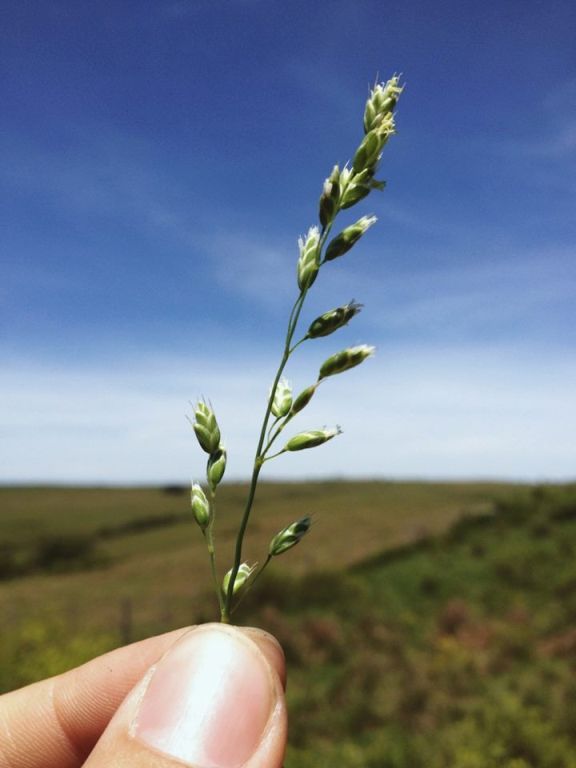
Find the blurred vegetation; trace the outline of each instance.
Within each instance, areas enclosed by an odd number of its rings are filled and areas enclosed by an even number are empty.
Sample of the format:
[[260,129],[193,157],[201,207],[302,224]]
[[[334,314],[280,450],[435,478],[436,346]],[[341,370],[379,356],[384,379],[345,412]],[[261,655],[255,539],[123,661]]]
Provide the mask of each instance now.
[[[317,511],[315,526],[306,541],[284,557],[241,606],[239,621],[259,625],[279,636],[289,663],[290,746],[285,768],[314,768],[331,764],[351,768],[576,768],[576,486],[516,487],[382,483],[336,484],[266,486],[260,500],[261,517],[253,544],[257,550],[273,531],[303,512]],[[199,549],[190,564],[190,542],[196,534],[180,516],[185,499],[163,491],[70,491],[73,499],[86,492],[99,502],[109,493],[108,508],[122,509],[122,493],[142,495],[141,519],[173,515],[170,525],[153,524],[149,533],[130,523],[139,517],[132,506],[115,516],[103,509],[84,520],[62,501],[58,509],[62,529],[69,535],[95,536],[96,544],[86,571],[43,572],[4,581],[0,587],[0,687],[4,690],[62,670],[124,641],[184,623],[214,618],[213,608],[203,592],[207,579]],[[23,550],[38,534],[56,536],[53,523],[29,527],[28,539],[16,524],[18,505],[14,500],[7,528]],[[241,489],[231,485],[225,514],[231,514]],[[151,590],[148,569],[160,584]],[[90,621],[84,611],[82,601],[90,603]]]

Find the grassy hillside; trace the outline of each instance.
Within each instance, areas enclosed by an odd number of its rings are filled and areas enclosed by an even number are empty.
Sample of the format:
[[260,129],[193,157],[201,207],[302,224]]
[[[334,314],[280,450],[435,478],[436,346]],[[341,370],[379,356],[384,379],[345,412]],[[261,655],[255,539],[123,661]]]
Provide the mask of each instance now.
[[[315,511],[315,525],[307,541],[278,561],[278,567],[244,603],[240,623],[255,623],[277,634],[286,649],[290,673],[291,736],[286,768],[314,768],[333,764],[348,768],[576,768],[576,487],[535,489],[482,485],[341,483],[306,486],[265,486],[260,497],[259,518],[251,543],[255,557],[280,525],[307,511]],[[179,517],[187,497],[152,491],[4,490],[3,519],[22,560],[38,536],[62,531],[96,537],[95,558],[84,571],[81,563],[56,561],[28,574],[0,581],[0,685],[5,689],[66,668],[123,640],[213,616],[212,597],[204,593],[207,580],[204,556],[190,521]],[[238,513],[241,487],[231,486],[219,508],[226,525],[222,543],[230,545],[231,518]],[[28,535],[19,523],[19,508],[28,514]],[[161,515],[176,516],[167,524],[158,523]],[[43,519],[50,508],[60,521]],[[134,521],[144,519],[152,523],[150,528]]]
[[576,768],[576,489],[542,489],[495,506],[495,514],[458,523],[445,535],[371,558],[342,575],[335,572],[269,581],[259,599],[248,606],[250,619],[274,632],[284,644],[290,664],[291,749],[285,768],[314,768],[326,765],[361,768]]
[[[0,494],[0,625],[9,636],[31,624],[59,623],[114,637],[116,643],[203,618],[215,618],[215,597],[205,594],[210,584],[206,554],[201,536],[191,518],[187,489],[142,489],[2,488]],[[369,483],[264,484],[259,491],[245,556],[252,561],[261,559],[274,533],[299,516],[312,513],[315,523],[306,543],[275,563],[277,572],[304,573],[338,564],[343,568],[380,551],[425,537],[446,527],[463,514],[477,514],[489,507],[491,497],[503,487],[487,484]],[[217,541],[222,563],[228,567],[232,557],[233,536],[239,521],[246,489],[240,485],[225,485],[219,493]]]

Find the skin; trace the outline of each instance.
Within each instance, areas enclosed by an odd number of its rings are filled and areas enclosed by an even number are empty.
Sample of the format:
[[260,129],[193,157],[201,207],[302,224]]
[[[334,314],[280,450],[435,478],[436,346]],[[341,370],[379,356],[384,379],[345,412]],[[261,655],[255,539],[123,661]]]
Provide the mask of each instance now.
[[142,697],[155,668],[180,644],[180,653],[189,646],[192,633],[202,632],[204,637],[223,638],[234,665],[234,649],[238,647],[238,659],[248,649],[270,680],[272,702],[270,717],[254,752],[247,762],[241,763],[243,768],[281,768],[286,742],[286,715],[284,698],[285,676],[284,656],[276,640],[262,630],[218,625],[205,625],[199,628],[185,628],[139,642],[104,655],[66,673],[4,695],[0,699],[0,768],[111,768],[166,768],[191,764],[171,757],[155,749],[134,735],[134,724]]

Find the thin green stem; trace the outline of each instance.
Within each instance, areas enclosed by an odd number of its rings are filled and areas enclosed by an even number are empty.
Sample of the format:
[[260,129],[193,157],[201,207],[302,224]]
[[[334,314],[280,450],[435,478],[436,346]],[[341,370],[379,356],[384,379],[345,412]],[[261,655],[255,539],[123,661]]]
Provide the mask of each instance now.
[[282,449],[276,453],[269,456],[266,456],[262,458],[262,463],[263,463],[277,457],[278,456],[286,452],[286,448]]
[[290,337],[290,341],[288,341],[288,336],[293,325],[294,315],[297,310],[299,302],[302,297],[302,291],[293,306],[289,317],[288,326],[287,339],[285,343],[285,349],[287,349],[289,344],[291,341],[291,335]]
[[[283,354],[271,389],[261,429],[254,460],[253,469],[248,495],[237,537],[234,556],[234,562],[227,591],[221,606],[221,621],[229,622],[232,611],[233,593],[235,582],[242,559],[243,543],[255,496],[260,472],[265,460],[263,450],[273,403],[277,387],[285,367],[292,352],[301,342],[291,347],[293,337],[296,329],[308,288],[304,288],[300,293],[294,304],[290,313]],[[318,254],[320,255],[330,232],[337,211],[334,217],[323,231],[319,241]]]
[[[270,428],[268,435],[268,442],[262,453],[263,460],[267,460],[269,458],[273,458],[273,456],[267,457],[267,454],[269,450],[278,437],[285,428],[297,414],[289,413],[277,427],[273,434],[271,436],[270,434],[274,425]],[[314,384],[317,389],[324,380],[318,379]]]
[[305,288],[300,294],[293,307],[290,316],[283,355],[272,386],[260,434],[255,456],[252,476],[247,500],[236,541],[234,563],[227,592],[225,598],[223,616],[229,618],[232,606],[233,592],[234,583],[241,563],[243,542],[255,496],[259,475],[263,462],[262,453],[275,392],[290,355],[290,347],[307,290]]
[[215,550],[212,529],[212,525],[211,523],[204,532],[206,542],[210,560],[211,571],[214,584],[219,603],[221,614],[223,610],[223,600],[221,586],[218,577],[216,565]]
[[283,423],[279,425],[273,435],[269,437],[267,444],[262,453],[263,461],[267,460],[267,458],[274,458],[272,457],[267,457],[267,454],[272,445],[278,437],[287,424],[291,421],[291,417],[287,417]]
[[217,570],[213,532],[214,523],[216,515],[215,491],[210,486],[209,494],[210,514],[211,520],[204,533],[210,560],[210,564],[212,576],[222,618],[224,607],[224,602],[221,585]]
[[271,432],[281,419],[283,417],[276,417],[275,419],[270,425],[268,429],[267,438],[269,441]]
[[290,350],[290,354],[292,354],[302,343],[308,339],[308,336],[304,336],[304,337],[297,342],[297,343],[292,346]]

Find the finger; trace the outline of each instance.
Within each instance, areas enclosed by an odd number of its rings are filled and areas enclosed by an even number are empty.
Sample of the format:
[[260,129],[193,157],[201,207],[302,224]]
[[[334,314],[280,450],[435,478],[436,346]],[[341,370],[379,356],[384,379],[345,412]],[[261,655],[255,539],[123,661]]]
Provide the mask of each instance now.
[[284,661],[280,648],[268,635],[211,623],[192,630],[182,637],[148,673],[124,701],[86,763],[85,768],[120,766],[124,768],[174,768],[175,764],[206,768],[281,768],[285,749],[287,725],[283,687]]
[[157,662],[171,645],[189,629],[185,628],[133,644],[116,650],[62,675],[26,687],[0,697],[0,768],[76,768],[81,765],[106,727],[112,716],[128,693],[151,665]]

